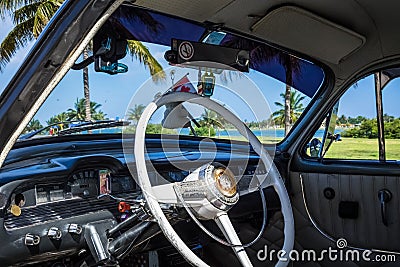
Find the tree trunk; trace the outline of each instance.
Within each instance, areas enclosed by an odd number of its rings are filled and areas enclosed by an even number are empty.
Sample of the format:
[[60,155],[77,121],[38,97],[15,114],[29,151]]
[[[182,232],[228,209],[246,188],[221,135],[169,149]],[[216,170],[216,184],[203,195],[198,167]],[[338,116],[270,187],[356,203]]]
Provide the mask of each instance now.
[[285,100],[285,136],[289,133],[291,126],[290,116],[291,112],[290,101],[290,96],[292,81],[292,69],[291,62],[288,63],[286,70],[286,81]]
[[[85,120],[88,121],[92,120],[90,104],[90,97],[89,84],[89,80],[88,67],[85,67],[83,70],[83,82],[84,88],[85,108]],[[88,52],[88,48],[86,47],[83,52],[83,60],[85,60],[89,57]]]

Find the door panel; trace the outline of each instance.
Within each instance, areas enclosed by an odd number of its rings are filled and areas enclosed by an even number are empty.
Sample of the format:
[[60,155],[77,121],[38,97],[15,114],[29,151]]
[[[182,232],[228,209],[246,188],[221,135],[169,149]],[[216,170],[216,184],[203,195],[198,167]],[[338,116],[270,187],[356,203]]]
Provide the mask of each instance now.
[[[336,239],[341,238],[345,238],[351,246],[399,251],[400,246],[400,224],[399,226],[400,205],[398,189],[400,188],[400,177],[392,176],[382,176],[335,174],[310,173],[300,173],[299,175],[303,180],[303,187],[307,206],[311,216],[319,227],[327,234]],[[381,205],[378,198],[378,192],[382,189],[388,189],[392,194],[392,198],[387,204],[387,216],[388,226],[385,226],[382,221],[381,210]],[[350,210],[350,214],[355,213],[355,208],[348,207],[347,203],[357,203],[358,207],[358,211],[355,218],[342,218],[339,214],[339,209],[343,214],[343,209]],[[335,195],[332,199],[328,199],[324,194],[324,190],[328,188],[333,189]]]

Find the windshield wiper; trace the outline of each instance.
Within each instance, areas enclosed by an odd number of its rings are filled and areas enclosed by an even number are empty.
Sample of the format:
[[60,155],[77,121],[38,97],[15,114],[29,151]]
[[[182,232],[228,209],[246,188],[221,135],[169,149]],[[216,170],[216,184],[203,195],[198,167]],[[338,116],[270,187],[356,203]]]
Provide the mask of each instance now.
[[19,140],[25,140],[34,137],[34,136],[43,132],[53,127],[61,125],[68,126],[66,129],[59,130],[53,135],[58,135],[60,136],[92,130],[106,128],[111,128],[130,125],[130,121],[112,120],[102,120],[100,121],[66,121],[54,123],[42,128],[24,135],[20,136]]
[[57,135],[66,135],[79,132],[92,130],[96,129],[107,128],[111,128],[130,125],[129,124],[131,123],[128,121],[112,120],[105,120],[101,121],[94,121],[84,122],[76,126],[70,127],[64,130],[60,130]]

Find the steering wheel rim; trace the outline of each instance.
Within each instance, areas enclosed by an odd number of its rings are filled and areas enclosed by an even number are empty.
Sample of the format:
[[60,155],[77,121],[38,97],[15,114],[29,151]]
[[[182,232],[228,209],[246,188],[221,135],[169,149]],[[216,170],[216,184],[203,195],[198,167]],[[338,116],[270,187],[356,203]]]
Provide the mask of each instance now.
[[[269,169],[267,185],[264,187],[273,186],[280,199],[282,212],[284,219],[284,242],[282,250],[288,253],[293,249],[294,241],[294,220],[290,200],[283,181],[272,159],[254,133],[238,118],[234,114],[224,107],[211,99],[190,93],[180,92],[174,92],[163,95],[159,98],[152,101],[144,110],[138,122],[136,129],[135,138],[134,153],[139,185],[147,202],[148,207],[165,236],[183,257],[190,263],[195,266],[209,266],[192,251],[191,251],[175,231],[164,214],[157,199],[154,196],[151,183],[147,171],[145,155],[145,133],[148,122],[155,111],[160,107],[166,104],[176,102],[188,102],[198,104],[215,111],[221,115],[236,127],[240,134],[247,138],[253,149],[260,157],[267,170]],[[289,261],[279,258],[276,267],[283,267],[288,265]]]

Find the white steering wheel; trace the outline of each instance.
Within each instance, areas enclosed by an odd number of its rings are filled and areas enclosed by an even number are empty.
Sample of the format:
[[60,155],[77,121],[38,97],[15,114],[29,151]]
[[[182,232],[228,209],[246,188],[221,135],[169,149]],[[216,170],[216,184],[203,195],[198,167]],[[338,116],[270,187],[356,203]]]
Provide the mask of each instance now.
[[[262,188],[273,186],[280,199],[284,222],[284,242],[282,250],[287,254],[293,249],[294,241],[294,222],[291,204],[284,182],[271,157],[251,130],[238,118],[226,108],[209,98],[190,93],[178,92],[172,92],[164,95],[150,103],[145,109],[138,122],[136,130],[134,152],[139,184],[141,188],[149,209],[166,237],[182,256],[190,263],[195,266],[207,266],[182,240],[175,231],[161,209],[160,203],[180,204],[183,200],[185,208],[190,206],[196,215],[204,219],[214,219],[229,243],[234,244],[232,247],[236,255],[243,266],[253,266],[236,233],[227,214],[227,210],[238,202],[238,194],[236,188],[236,184],[232,183],[232,176],[229,171],[210,164],[199,168],[181,182],[152,186],[150,180],[146,166],[145,151],[145,132],[149,119],[158,108],[166,104],[180,102],[189,102],[203,106],[220,114],[227,121],[237,128],[240,134],[247,138],[254,151],[259,155],[269,173],[261,183]],[[282,267],[287,266],[289,262],[279,258],[276,267]]]

